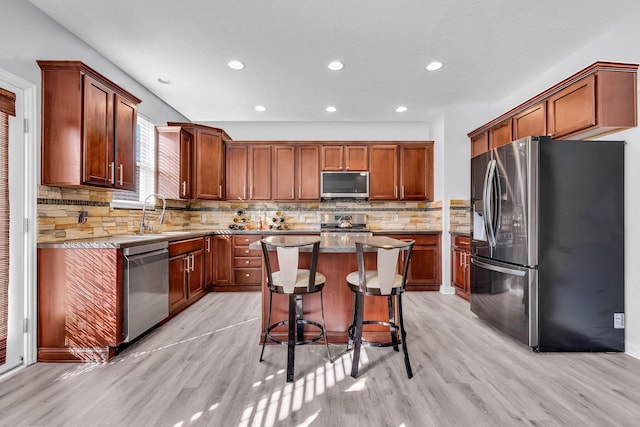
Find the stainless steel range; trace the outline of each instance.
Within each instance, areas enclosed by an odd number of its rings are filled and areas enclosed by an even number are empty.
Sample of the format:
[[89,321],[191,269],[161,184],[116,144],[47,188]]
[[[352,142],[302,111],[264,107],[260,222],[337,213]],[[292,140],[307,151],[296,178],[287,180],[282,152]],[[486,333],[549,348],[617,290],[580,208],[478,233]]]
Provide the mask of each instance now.
[[333,213],[330,214],[323,214],[321,217],[321,226],[320,224],[321,237],[328,237],[344,235],[346,233],[352,236],[362,237],[371,236],[372,232],[367,227],[367,214]]

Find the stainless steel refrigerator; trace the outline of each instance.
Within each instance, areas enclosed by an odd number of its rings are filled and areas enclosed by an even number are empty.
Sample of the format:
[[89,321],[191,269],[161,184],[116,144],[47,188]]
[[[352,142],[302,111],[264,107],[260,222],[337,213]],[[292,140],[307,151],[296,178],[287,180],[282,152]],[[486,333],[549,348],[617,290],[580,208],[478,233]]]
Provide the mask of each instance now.
[[552,140],[548,137],[526,137],[471,159],[472,242],[471,273],[471,310],[482,320],[532,347],[536,351],[624,351],[624,141],[570,141]]

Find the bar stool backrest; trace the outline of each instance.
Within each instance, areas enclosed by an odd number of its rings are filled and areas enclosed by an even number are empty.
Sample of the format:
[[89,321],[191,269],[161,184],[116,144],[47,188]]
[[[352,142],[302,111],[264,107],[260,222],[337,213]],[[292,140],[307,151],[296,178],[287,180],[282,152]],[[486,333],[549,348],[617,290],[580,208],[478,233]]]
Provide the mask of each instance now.
[[[361,292],[368,293],[370,290],[367,285],[367,272],[374,273],[379,285],[379,293],[382,295],[389,295],[398,291],[394,286],[397,276],[397,269],[400,252],[403,251],[404,268],[401,277],[402,282],[400,291],[404,289],[406,282],[411,254],[415,241],[411,240],[400,246],[395,245],[391,246],[387,244],[375,242],[375,239],[369,239],[365,242],[355,242],[358,264],[358,270],[359,284]],[[368,251],[367,248],[373,248],[377,253],[377,266],[376,270],[366,268],[364,253]]]
[[[316,276],[317,262],[320,242],[320,238],[298,238],[291,236],[273,240],[263,239],[261,242],[267,275],[267,285],[272,292],[290,294],[299,293],[314,292],[317,290],[316,281]],[[311,253],[311,261],[309,269],[300,269],[299,262],[299,256],[301,249],[306,247],[309,248]],[[269,256],[269,249],[276,249],[279,271],[273,272]],[[306,287],[296,286],[301,277],[307,278],[308,271],[308,281]],[[276,285],[274,282],[273,276],[277,273],[278,280]],[[301,273],[305,273],[305,275],[301,276]]]

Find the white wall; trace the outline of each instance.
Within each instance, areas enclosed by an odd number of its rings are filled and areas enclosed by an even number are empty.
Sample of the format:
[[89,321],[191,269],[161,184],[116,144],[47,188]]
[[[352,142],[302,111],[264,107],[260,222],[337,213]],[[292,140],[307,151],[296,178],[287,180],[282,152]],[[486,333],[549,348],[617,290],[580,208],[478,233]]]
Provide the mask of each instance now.
[[[185,118],[131,78],[86,44],[48,17],[26,0],[2,0],[0,11],[2,22],[0,26],[0,62],[0,68],[40,87],[40,69],[36,63],[36,59],[61,60],[79,60],[130,92],[143,101],[139,106],[139,112],[153,120],[157,124],[164,124],[168,121],[185,121]],[[38,88],[38,100],[40,95]]]

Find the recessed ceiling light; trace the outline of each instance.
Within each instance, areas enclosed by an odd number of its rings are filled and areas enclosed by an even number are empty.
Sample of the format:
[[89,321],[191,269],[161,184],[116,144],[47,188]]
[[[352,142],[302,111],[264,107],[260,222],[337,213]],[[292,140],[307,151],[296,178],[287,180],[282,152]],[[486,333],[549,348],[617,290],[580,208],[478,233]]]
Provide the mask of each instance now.
[[337,111],[337,108],[333,106],[329,106],[324,109],[328,112],[332,113]]
[[236,60],[232,60],[228,62],[228,66],[231,68],[235,70],[240,70],[244,68],[246,66],[240,61]]
[[171,82],[168,78],[164,77],[158,77],[157,80],[159,83],[164,84],[170,84]]
[[399,106],[396,108],[396,112],[402,113],[400,112],[406,112],[408,110],[406,106]]
[[333,61],[328,64],[328,68],[333,71],[337,71],[342,69],[344,66],[344,64],[340,61],[337,60]]
[[255,110],[259,112],[263,112],[267,110],[267,108],[265,106],[261,105],[256,105],[254,108]]
[[438,61],[431,61],[426,67],[427,70],[431,71],[435,71],[440,69],[443,65],[444,64]]

